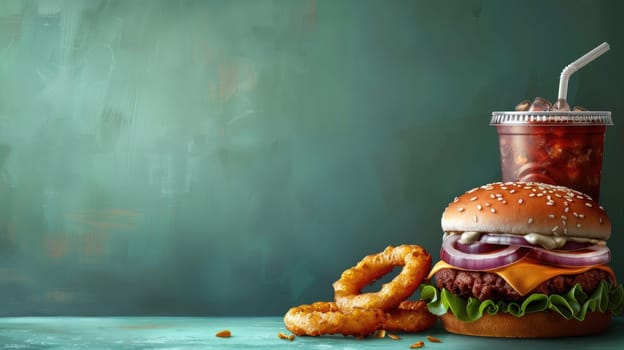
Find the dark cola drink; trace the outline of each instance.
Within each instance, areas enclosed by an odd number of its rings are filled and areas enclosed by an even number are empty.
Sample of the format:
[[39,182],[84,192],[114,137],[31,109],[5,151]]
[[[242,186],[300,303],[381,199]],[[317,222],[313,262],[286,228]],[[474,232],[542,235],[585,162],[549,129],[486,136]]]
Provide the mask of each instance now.
[[520,103],[513,112],[493,112],[490,125],[496,126],[498,132],[502,177],[503,181],[541,182],[569,187],[589,195],[598,202],[600,190],[605,134],[607,126],[613,125],[610,112],[600,111],[586,111],[576,106],[571,112],[566,101],[557,101],[553,104],[544,99],[537,98],[530,103],[526,100]]

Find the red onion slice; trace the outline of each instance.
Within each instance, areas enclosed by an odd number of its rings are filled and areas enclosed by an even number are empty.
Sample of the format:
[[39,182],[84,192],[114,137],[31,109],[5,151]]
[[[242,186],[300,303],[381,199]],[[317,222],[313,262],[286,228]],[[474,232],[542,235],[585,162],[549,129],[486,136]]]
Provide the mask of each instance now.
[[608,247],[603,245],[592,245],[581,251],[572,251],[550,250],[535,248],[530,252],[532,257],[547,264],[566,267],[565,266],[575,267],[605,264],[610,261],[610,251]]
[[475,254],[466,253],[456,248],[456,242],[460,239],[460,235],[451,235],[443,241],[440,255],[442,260],[454,266],[465,269],[474,270],[484,270],[493,269],[512,264],[525,256],[529,251],[523,247],[517,246],[509,246],[496,250],[485,253]]
[[579,242],[567,241],[562,247],[557,249],[557,250],[568,251],[572,251],[586,249],[593,245],[590,243],[585,243]]
[[[495,245],[515,245],[530,248],[543,248],[540,244],[532,244],[527,241],[522,235],[502,234],[485,234],[481,236],[480,242]],[[562,250],[569,251],[576,250],[585,249],[593,245],[589,243],[574,242],[568,241],[561,247],[556,250]]]
[[486,234],[481,237],[480,241],[484,243],[503,245],[514,245],[528,247],[532,248],[536,246],[529,243],[523,236],[506,234]]
[[500,249],[505,248],[504,246],[477,241],[473,243],[465,244],[458,241],[455,244],[455,248],[460,251],[465,253],[476,254],[484,253],[489,252]]

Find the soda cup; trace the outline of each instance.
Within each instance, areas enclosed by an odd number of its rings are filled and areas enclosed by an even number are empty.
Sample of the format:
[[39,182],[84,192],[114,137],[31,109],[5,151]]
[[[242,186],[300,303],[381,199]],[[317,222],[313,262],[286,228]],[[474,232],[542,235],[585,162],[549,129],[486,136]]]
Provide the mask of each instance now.
[[599,201],[605,135],[607,126],[613,125],[610,111],[515,111],[513,112],[493,112],[490,125],[496,126],[498,132],[502,175],[503,181],[539,182],[565,186],[587,194],[597,201]]

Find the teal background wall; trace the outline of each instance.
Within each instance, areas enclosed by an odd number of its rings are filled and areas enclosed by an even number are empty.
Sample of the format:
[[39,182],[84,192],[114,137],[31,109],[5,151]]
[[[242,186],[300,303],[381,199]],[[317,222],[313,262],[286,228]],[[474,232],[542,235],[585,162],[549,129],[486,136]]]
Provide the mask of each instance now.
[[346,267],[390,244],[415,243],[426,247],[437,259],[441,236],[439,217],[450,199],[472,187],[500,179],[496,130],[488,126],[491,111],[511,109],[520,100],[537,96],[555,99],[561,68],[605,40],[612,50],[571,77],[568,97],[572,104],[612,111],[616,125],[608,129],[601,201],[612,218],[614,230],[610,243],[615,273],[624,277],[624,208],[621,183],[624,163],[624,41],[623,2],[614,1],[333,1],[329,0],[141,1],[3,0],[0,4],[0,315],[182,314],[197,315],[281,315],[292,305],[333,298],[332,284]]

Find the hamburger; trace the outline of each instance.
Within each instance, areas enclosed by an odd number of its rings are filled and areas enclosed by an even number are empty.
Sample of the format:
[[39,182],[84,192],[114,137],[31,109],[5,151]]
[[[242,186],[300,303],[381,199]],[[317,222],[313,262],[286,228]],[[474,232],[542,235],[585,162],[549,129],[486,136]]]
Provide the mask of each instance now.
[[429,282],[421,289],[421,298],[427,301],[429,310],[439,316],[445,329],[452,333],[477,336],[526,338],[576,336],[598,333],[608,329],[612,315],[621,313],[624,307],[624,288],[617,284],[615,274],[609,266],[610,251],[606,244],[611,232],[611,222],[604,209],[587,195],[569,188],[539,183],[509,182],[488,184],[470,190],[458,197],[446,207],[440,222],[444,233],[439,262],[433,266],[428,278]]

